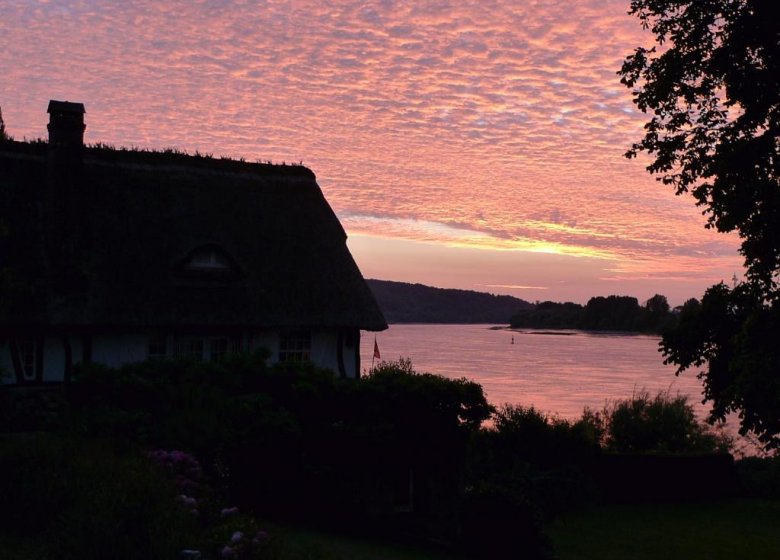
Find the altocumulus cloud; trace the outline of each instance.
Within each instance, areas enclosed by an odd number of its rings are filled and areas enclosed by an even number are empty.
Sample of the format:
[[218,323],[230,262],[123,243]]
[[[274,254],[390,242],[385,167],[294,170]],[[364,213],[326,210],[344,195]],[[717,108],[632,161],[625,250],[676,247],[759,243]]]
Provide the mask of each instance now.
[[89,112],[87,139],[125,145],[183,148],[216,154],[306,163],[317,172],[321,185],[350,232],[435,241],[494,249],[538,250],[540,246],[562,254],[594,256],[616,262],[615,275],[686,277],[698,269],[737,267],[734,238],[714,238],[690,200],[680,200],[644,174],[642,163],[623,161],[622,152],[641,135],[642,115],[633,110],[629,94],[618,84],[615,73],[626,53],[649,39],[626,13],[626,0],[587,0],[567,2],[497,0],[468,3],[443,0],[410,2],[372,1],[137,1],[113,4],[58,0],[31,4],[25,0],[7,0],[3,6],[0,97],[10,132],[19,137],[43,134],[42,111],[49,97],[84,101]]

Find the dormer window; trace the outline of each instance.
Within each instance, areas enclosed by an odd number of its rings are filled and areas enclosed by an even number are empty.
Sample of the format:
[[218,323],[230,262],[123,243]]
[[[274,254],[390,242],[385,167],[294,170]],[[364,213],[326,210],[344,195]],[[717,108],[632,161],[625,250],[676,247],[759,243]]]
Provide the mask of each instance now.
[[230,264],[226,255],[214,247],[200,248],[193,252],[185,263],[185,267],[191,270],[226,270],[230,269]]
[[186,276],[213,276],[222,278],[229,277],[237,277],[240,273],[240,269],[233,258],[229,255],[225,249],[218,245],[214,244],[208,244],[197,247],[190,251],[184,259],[180,262],[179,269],[180,273]]

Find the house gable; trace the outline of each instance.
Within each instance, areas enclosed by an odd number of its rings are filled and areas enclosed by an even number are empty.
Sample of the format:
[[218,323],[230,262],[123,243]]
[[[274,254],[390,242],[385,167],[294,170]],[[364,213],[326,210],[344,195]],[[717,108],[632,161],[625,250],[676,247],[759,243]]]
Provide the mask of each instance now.
[[201,157],[172,152],[150,152],[81,146],[83,105],[54,102],[49,111],[68,126],[56,142],[0,142],[0,206],[8,233],[0,238],[0,265],[11,279],[0,298],[0,337],[45,336],[61,337],[67,364],[80,361],[97,336],[151,332],[279,332],[298,328],[334,333],[342,352],[353,331],[387,329],[387,324],[346,245],[346,234],[309,169],[301,166],[275,165]]

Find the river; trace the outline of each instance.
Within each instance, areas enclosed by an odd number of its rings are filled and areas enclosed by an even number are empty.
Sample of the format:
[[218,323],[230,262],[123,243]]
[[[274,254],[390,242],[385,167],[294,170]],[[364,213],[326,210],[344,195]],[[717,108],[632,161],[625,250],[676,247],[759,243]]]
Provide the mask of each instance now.
[[[494,404],[510,403],[535,406],[539,410],[573,420],[581,415],[584,407],[601,408],[607,401],[628,398],[637,391],[646,390],[653,394],[662,390],[687,395],[700,418],[705,418],[707,407],[702,404],[702,384],[691,371],[675,377],[675,367],[665,364],[658,350],[659,336],[593,333],[578,331],[552,331],[495,329],[490,325],[393,324],[388,330],[375,334],[383,360],[395,360],[401,357],[410,358],[417,371],[439,374],[449,378],[468,378],[481,384],[489,401]],[[374,340],[373,333],[364,332],[361,341],[361,366],[365,372],[371,365]],[[731,425],[729,432],[736,433]]]
[[[659,337],[639,335],[589,333],[579,331],[497,330],[488,325],[462,325],[394,324],[386,331],[377,333],[377,342],[383,360],[393,360],[403,357],[410,358],[416,370],[439,374],[451,378],[467,377],[481,384],[490,402],[494,404],[510,403],[527,405],[568,418],[578,417],[585,406],[601,408],[606,400],[630,397],[634,391],[646,389],[653,393],[663,389],[690,395],[692,403],[699,405],[701,400],[701,383],[692,372],[675,377],[673,366],[665,365],[658,350]],[[373,333],[363,333],[361,344],[361,363],[364,370],[370,368],[373,349]]]

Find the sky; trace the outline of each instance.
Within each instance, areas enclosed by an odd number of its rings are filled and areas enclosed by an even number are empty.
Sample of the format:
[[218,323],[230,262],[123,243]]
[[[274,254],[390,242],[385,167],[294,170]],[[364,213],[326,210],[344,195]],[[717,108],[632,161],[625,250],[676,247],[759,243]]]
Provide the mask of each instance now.
[[326,197],[347,231],[349,248],[365,277],[514,295],[530,301],[587,301],[591,296],[617,294],[646,299],[660,292],[674,305],[701,295],[708,285],[743,274],[737,237],[704,229],[705,219],[690,196],[679,197],[644,171],[649,159],[626,160],[622,155],[641,135],[647,116],[636,110],[615,71],[636,46],[652,44],[652,38],[627,11],[629,0],[333,1],[125,0],[120,2],[0,0],[0,101],[7,132],[17,139],[46,137],[48,99],[82,102],[86,107],[86,142],[149,148],[174,148],[250,160],[302,163],[313,170]]

